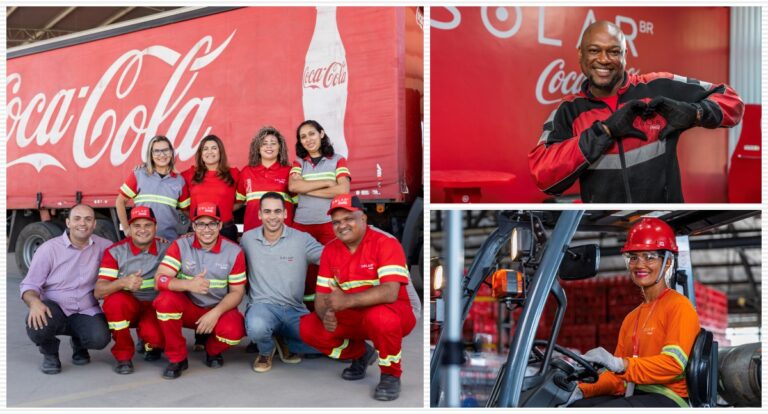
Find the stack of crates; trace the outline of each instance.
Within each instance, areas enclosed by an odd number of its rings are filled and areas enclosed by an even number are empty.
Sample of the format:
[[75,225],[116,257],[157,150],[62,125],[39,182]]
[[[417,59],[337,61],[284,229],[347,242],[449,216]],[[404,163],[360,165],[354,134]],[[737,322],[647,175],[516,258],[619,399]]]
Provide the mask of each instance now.
[[697,306],[697,311],[701,327],[707,329],[713,333],[714,340],[718,342],[720,346],[726,346],[730,345],[730,341],[725,338],[725,333],[728,326],[728,304],[727,295],[723,292],[694,281],[694,289]]

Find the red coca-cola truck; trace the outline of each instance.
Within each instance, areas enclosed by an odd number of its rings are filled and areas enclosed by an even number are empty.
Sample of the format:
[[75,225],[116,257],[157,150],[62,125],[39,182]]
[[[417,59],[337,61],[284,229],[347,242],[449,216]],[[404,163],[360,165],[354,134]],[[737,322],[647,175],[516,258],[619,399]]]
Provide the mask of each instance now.
[[7,194],[9,251],[15,251],[19,268],[24,274],[38,245],[62,233],[67,209],[80,201],[97,209],[97,234],[117,241],[120,231],[114,205],[119,186],[142,159],[147,143],[154,135],[167,135],[176,147],[180,172],[193,165],[195,149],[203,137],[212,133],[223,139],[232,166],[246,166],[250,141],[261,126],[274,125],[288,140],[289,155],[295,158],[295,128],[309,116],[316,117],[348,159],[353,191],[369,204],[371,220],[400,236],[412,263],[417,264],[421,255],[423,43],[422,13],[419,8],[385,7],[258,7],[236,8],[209,7],[180,9],[147,18],[9,50],[7,60]]

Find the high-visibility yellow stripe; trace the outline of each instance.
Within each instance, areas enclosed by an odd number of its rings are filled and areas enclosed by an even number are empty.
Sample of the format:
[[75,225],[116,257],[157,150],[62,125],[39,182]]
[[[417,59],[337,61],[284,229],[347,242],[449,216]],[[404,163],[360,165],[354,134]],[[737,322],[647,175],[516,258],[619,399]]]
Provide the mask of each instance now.
[[334,348],[333,349],[329,356],[330,357],[335,359],[339,359],[342,351],[348,347],[349,343],[349,339],[344,339],[343,343],[338,347]]
[[300,167],[292,167],[288,174],[291,174],[296,173],[301,174],[302,170]]
[[191,204],[191,198],[188,198],[184,200],[178,202],[178,208],[182,209],[189,208]]
[[130,324],[131,323],[127,320],[122,320],[124,321],[108,322],[108,326],[110,330],[114,330],[116,331],[124,329],[129,328]]
[[392,275],[405,276],[403,277],[409,278],[409,272],[405,267],[396,265],[389,265],[387,266],[383,266],[377,269],[377,273],[379,278],[383,276]]
[[253,201],[260,200],[263,195],[269,192],[277,193],[277,194],[281,195],[284,200],[288,202],[292,202],[292,199],[290,195],[286,193],[282,192],[274,191],[256,191],[254,192],[249,192],[246,197],[248,201]]
[[676,345],[667,345],[662,348],[661,354],[670,356],[676,360],[681,367],[682,370],[684,371],[687,365],[688,361],[687,355],[682,348]]
[[304,295],[303,297],[303,301],[306,302],[311,302],[315,301],[316,296],[315,294],[311,294],[309,295]]
[[158,320],[161,321],[176,320],[180,320],[182,317],[182,313],[166,313],[156,312]]
[[689,407],[685,400],[670,389],[665,386],[661,385],[653,384],[637,384],[636,389],[644,392],[661,394],[671,399],[681,407]]
[[333,172],[321,172],[319,173],[311,173],[303,175],[303,179],[307,181],[326,180],[335,180],[337,175]]
[[99,270],[98,276],[105,276],[111,278],[117,278],[120,272],[116,269],[101,267]]
[[231,283],[239,283],[245,280],[246,278],[246,274],[247,273],[244,272],[237,274],[230,274],[228,277],[228,282]]
[[334,286],[336,285],[334,278],[331,278],[320,276],[318,275],[316,284],[319,286],[331,288],[329,287]]
[[336,176],[343,174],[347,174],[350,175],[350,172],[348,168],[344,167],[340,167],[336,169]]
[[218,288],[226,288],[228,284],[228,280],[209,280],[209,288],[213,289]]
[[156,203],[166,205],[175,208],[180,204],[177,200],[172,198],[159,195],[144,194],[140,194],[135,197],[134,202],[137,203]]
[[180,272],[179,272],[176,277],[179,279],[186,280],[190,280],[194,278],[194,276],[185,274],[186,273]]
[[154,288],[155,284],[155,282],[154,278],[150,278],[152,279],[147,279],[143,280],[141,285],[139,289],[143,289]]
[[246,196],[238,192],[236,192],[236,200],[238,201],[242,201],[246,200]]
[[372,280],[361,280],[344,282],[340,284],[340,288],[345,291],[348,290],[364,286],[376,286],[380,285],[380,281],[377,279]]
[[181,262],[178,260],[168,255],[167,255],[163,257],[162,263],[167,265],[176,271],[180,271],[179,270],[181,266]]
[[240,340],[230,340],[217,335],[216,337],[219,341],[227,344],[231,346],[234,346],[240,343]]
[[136,197],[136,193],[126,184],[123,184],[120,188],[121,191],[130,198],[132,199]]
[[401,359],[401,357],[402,351],[395,355],[390,355],[384,358],[378,358],[378,365],[383,366],[390,366],[395,363],[399,363]]

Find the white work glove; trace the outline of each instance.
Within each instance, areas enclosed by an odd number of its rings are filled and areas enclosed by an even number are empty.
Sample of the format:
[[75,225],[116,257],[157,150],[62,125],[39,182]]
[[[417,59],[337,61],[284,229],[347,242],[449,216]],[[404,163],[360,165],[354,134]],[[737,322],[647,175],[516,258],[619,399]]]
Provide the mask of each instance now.
[[574,390],[565,404],[561,405],[561,407],[567,407],[574,403],[576,401],[584,398],[582,392],[578,386],[576,386]]
[[597,347],[587,352],[583,355],[583,359],[592,362],[600,364],[610,371],[621,374],[625,371],[623,359],[614,356],[603,348],[601,347]]

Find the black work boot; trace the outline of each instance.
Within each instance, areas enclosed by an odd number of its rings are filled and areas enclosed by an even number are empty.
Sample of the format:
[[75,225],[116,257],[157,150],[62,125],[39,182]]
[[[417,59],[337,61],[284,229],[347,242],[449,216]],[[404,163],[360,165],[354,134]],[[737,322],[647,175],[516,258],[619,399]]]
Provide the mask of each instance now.
[[365,353],[359,358],[353,360],[351,365],[342,371],[342,378],[346,380],[359,380],[365,377],[365,373],[368,366],[372,364],[376,359],[377,354],[374,348],[366,342],[365,345]]
[[114,369],[114,371],[118,374],[124,375],[133,373],[134,372],[134,368],[131,360],[126,360],[124,361],[117,361],[117,363]]
[[160,348],[153,348],[148,344],[145,343],[143,347],[144,353],[144,361],[155,361],[160,359],[163,350]]
[[183,370],[188,369],[188,359],[184,358],[186,359],[176,363],[169,363],[162,375],[163,379],[175,379],[181,376]]
[[77,341],[73,337],[69,340],[73,350],[72,360],[73,364],[78,365],[85,365],[90,363],[90,356],[88,351],[86,347],[81,347]]
[[223,367],[224,362],[223,357],[221,353],[214,355],[210,355],[206,353],[206,357],[205,362],[206,366],[210,367],[211,368],[219,368]]
[[397,399],[399,396],[401,383],[399,378],[393,376],[388,374],[382,374],[379,384],[376,386],[374,394],[374,399],[381,401],[391,401]]
[[61,363],[58,354],[44,354],[44,359],[41,365],[41,371],[46,374],[57,374],[61,372]]

